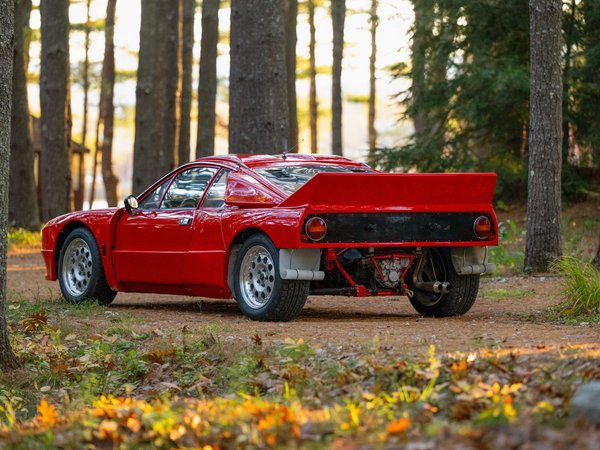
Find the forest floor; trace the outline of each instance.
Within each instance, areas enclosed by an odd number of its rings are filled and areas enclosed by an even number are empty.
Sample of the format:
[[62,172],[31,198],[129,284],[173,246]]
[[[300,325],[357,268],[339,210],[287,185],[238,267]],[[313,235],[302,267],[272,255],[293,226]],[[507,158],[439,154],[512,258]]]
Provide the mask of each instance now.
[[[160,295],[119,293],[110,308],[94,304],[70,305],[61,299],[57,282],[45,281],[43,262],[36,244],[13,246],[8,258],[8,320],[13,344],[22,368],[0,375],[0,448],[158,448],[201,447],[209,443],[216,448],[363,448],[458,449],[577,448],[600,449],[600,428],[570,418],[570,402],[579,384],[600,378],[600,325],[598,316],[570,319],[560,315],[558,305],[565,300],[561,277],[555,274],[528,275],[522,274],[524,211],[522,207],[498,214],[503,224],[502,245],[494,257],[501,267],[496,275],[482,277],[479,297],[471,311],[462,317],[439,319],[420,318],[406,298],[310,297],[299,318],[287,323],[260,323],[245,319],[234,301]],[[596,250],[600,206],[591,202],[566,208],[563,226],[565,253],[586,259]]]
[[[600,342],[600,326],[587,323],[562,324],[544,321],[544,313],[564,300],[560,293],[560,279],[557,275],[548,274],[540,276],[515,275],[503,277],[482,277],[479,297],[471,311],[463,317],[441,319],[423,318],[414,311],[406,297],[392,298],[360,298],[325,296],[309,297],[304,309],[297,319],[288,323],[253,322],[243,316],[234,300],[220,300],[150,294],[119,293],[110,308],[111,312],[129,317],[131,329],[139,333],[157,330],[164,332],[179,330],[184,324],[189,328],[213,328],[228,339],[258,335],[267,340],[302,339],[319,344],[369,344],[375,336],[384,344],[410,354],[423,354],[432,343],[439,350],[445,352],[461,351],[466,352],[483,347],[526,348]],[[45,281],[41,255],[37,252],[14,254],[9,257],[8,272],[8,288],[13,294],[27,298],[60,298],[58,283]],[[111,325],[111,319],[100,309],[83,322],[93,331],[100,331]]]

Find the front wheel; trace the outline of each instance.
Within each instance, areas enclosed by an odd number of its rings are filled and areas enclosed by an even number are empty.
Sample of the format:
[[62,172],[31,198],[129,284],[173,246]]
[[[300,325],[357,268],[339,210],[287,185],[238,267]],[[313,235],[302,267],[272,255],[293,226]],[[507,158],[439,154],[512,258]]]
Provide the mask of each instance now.
[[309,281],[282,280],[279,273],[279,254],[277,248],[267,236],[257,233],[244,242],[237,255],[234,268],[234,295],[243,313],[248,317],[254,320],[265,321],[289,321],[298,315],[302,309],[308,296]]
[[413,290],[414,295],[408,299],[416,311],[425,316],[446,317],[462,315],[469,311],[476,299],[478,294],[480,275],[458,275],[451,260],[450,249],[446,248],[429,248],[424,256],[425,260],[422,267],[421,278],[424,283],[433,282],[448,282],[450,286],[448,292],[433,292],[418,288],[414,285],[412,269],[409,273],[408,287]]
[[62,246],[59,257],[58,274],[60,289],[65,299],[71,303],[77,304],[88,300],[95,299],[102,305],[109,305],[118,293],[111,290],[106,281],[101,258],[96,241],[92,233],[87,228],[77,228],[69,233]]

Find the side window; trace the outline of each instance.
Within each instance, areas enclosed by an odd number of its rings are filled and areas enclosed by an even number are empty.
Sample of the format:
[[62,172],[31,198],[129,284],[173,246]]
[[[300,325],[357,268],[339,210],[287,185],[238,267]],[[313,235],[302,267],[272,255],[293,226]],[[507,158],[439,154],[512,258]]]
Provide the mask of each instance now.
[[140,209],[158,209],[160,202],[171,179],[170,177],[152,192],[142,201],[138,204]]
[[160,206],[161,209],[188,208],[195,209],[203,195],[206,188],[212,178],[217,171],[215,168],[203,167],[195,167],[179,173],[170,186]]
[[225,194],[229,172],[228,170],[223,170],[215,181],[211,186],[208,191],[202,205],[203,208],[219,208],[225,205]]

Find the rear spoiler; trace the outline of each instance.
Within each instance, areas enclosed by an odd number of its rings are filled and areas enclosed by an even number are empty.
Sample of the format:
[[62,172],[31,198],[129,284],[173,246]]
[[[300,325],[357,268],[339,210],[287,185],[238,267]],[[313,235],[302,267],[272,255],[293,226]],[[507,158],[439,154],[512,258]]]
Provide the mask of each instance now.
[[319,210],[343,212],[364,211],[437,211],[458,212],[491,211],[496,179],[496,173],[405,174],[371,173],[328,173],[324,172],[316,175],[297,191],[281,203],[278,207],[307,207],[313,210]]

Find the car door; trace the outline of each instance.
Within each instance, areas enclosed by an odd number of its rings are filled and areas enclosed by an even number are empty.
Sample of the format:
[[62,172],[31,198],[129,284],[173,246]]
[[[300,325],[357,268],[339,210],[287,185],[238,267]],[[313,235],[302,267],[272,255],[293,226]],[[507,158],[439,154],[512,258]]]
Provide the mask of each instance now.
[[225,194],[227,182],[230,171],[226,169],[222,169],[209,187],[195,215],[189,252],[184,256],[183,277],[184,283],[190,286],[194,294],[212,297],[224,297],[227,293],[227,249],[224,241],[221,224],[221,217],[225,202]]
[[218,169],[214,167],[197,166],[181,170],[139,201],[139,207],[133,215],[123,214],[115,229],[115,242],[112,252],[113,263],[117,279],[124,284],[173,285],[181,284],[183,280],[183,263],[184,255],[189,249],[192,228],[196,209],[203,197],[205,191]]

